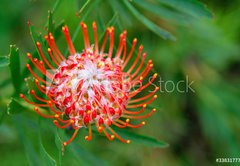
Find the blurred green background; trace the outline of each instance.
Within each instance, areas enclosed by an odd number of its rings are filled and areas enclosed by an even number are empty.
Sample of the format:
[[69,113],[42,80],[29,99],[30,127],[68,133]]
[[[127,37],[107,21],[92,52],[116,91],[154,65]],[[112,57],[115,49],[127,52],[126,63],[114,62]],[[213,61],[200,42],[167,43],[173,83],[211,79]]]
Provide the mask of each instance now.
[[[154,166],[162,165],[167,166],[184,165],[217,165],[216,158],[227,157],[240,157],[240,151],[240,46],[240,1],[236,0],[229,1],[219,0],[208,1],[204,0],[200,3],[194,0],[134,0],[130,1],[124,0],[61,0],[57,1],[35,0],[17,0],[13,1],[1,0],[0,4],[0,18],[1,22],[0,31],[0,112],[0,165],[4,166],[19,165],[50,165],[48,153],[59,164],[58,160],[60,156],[63,165],[106,165],[133,166],[138,165],[143,166],[147,165]],[[83,20],[90,26],[92,21],[96,21],[99,28],[99,34],[103,34],[107,26],[114,25],[117,34],[126,29],[128,33],[128,41],[137,36],[139,43],[143,44],[145,50],[148,54],[148,59],[153,59],[154,71],[158,73],[163,81],[158,100],[151,105],[159,110],[146,120],[147,125],[140,129],[132,130],[132,132],[158,139],[163,140],[170,145],[166,148],[160,148],[152,146],[147,146],[143,143],[137,141],[127,145],[116,141],[110,142],[105,138],[94,134],[92,142],[87,142],[83,139],[87,131],[80,131],[73,144],[65,149],[65,155],[61,157],[61,147],[56,146],[59,138],[51,120],[38,118],[38,115],[17,103],[11,104],[7,115],[7,105],[10,101],[12,96],[18,100],[18,92],[28,92],[24,82],[24,67],[27,61],[26,53],[35,51],[27,23],[30,20],[37,33],[47,34],[46,27],[48,23],[48,10],[53,10],[54,23],[55,27],[62,23],[68,25],[72,36],[79,27],[79,22]],[[20,64],[20,76],[18,82],[12,83],[11,74],[12,67],[8,67],[9,45],[14,44],[19,48]],[[176,87],[172,90],[172,84],[163,84],[171,80],[175,86],[182,80],[190,83],[193,90],[187,89],[182,83],[180,89],[185,92],[178,91]],[[74,44],[79,52],[83,47],[81,33],[76,33]],[[63,52],[67,49],[63,37],[56,32],[59,37],[57,43]],[[66,131],[67,136],[71,131]]]

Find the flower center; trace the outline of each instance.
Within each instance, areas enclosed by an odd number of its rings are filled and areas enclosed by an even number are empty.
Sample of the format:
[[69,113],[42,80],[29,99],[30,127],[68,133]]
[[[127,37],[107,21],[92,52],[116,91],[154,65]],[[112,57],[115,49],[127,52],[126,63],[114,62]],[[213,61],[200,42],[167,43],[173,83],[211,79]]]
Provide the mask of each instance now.
[[89,50],[82,53],[69,56],[67,60],[62,62],[58,69],[56,70],[51,86],[47,87],[49,93],[53,99],[57,108],[65,112],[65,114],[75,121],[75,127],[83,127],[93,123],[111,125],[112,121],[119,119],[128,102],[130,87],[130,78],[122,71],[122,67],[123,62],[117,58],[112,58],[102,55],[96,55],[90,50]]

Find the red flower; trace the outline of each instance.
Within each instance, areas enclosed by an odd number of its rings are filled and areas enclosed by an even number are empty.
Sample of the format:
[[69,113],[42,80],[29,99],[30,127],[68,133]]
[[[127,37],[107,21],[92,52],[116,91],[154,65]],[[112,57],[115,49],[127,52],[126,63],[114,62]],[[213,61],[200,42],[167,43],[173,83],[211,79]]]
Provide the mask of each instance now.
[[[54,123],[57,127],[62,128],[72,127],[75,131],[71,138],[66,142],[62,143],[66,146],[73,140],[79,129],[83,127],[89,129],[89,135],[84,138],[90,141],[92,138],[92,125],[96,126],[99,133],[103,132],[108,139],[111,140],[116,137],[121,141],[125,143],[130,143],[130,140],[124,140],[110,127],[114,125],[120,128],[130,127],[133,128],[138,128],[144,125],[144,121],[137,125],[130,124],[130,119],[141,119],[149,117],[156,109],[144,115],[140,115],[150,103],[158,96],[154,95],[158,88],[146,95],[142,97],[136,98],[135,96],[150,85],[158,74],[154,74],[147,84],[142,85],[142,80],[147,76],[153,65],[151,59],[143,69],[146,53],[142,53],[143,45],[139,45],[137,57],[129,68],[125,69],[135,50],[137,39],[133,40],[131,50],[127,52],[126,39],[126,30],[119,37],[119,43],[116,51],[114,54],[114,27],[107,28],[101,47],[99,45],[96,23],[92,23],[94,34],[94,44],[90,45],[87,28],[87,24],[81,23],[84,40],[85,48],[80,54],[76,52],[69,34],[68,27],[64,26],[62,30],[65,36],[68,46],[70,54],[67,59],[63,56],[56,45],[53,35],[50,32],[45,38],[49,46],[48,51],[48,59],[44,54],[39,42],[35,43],[42,60],[35,59],[29,52],[27,55],[33,65],[43,74],[49,79],[46,80],[41,78],[34,72],[29,64],[26,65],[30,72],[35,78],[35,82],[39,90],[46,95],[48,99],[44,99],[37,96],[34,90],[30,90],[30,94],[41,102],[35,103],[30,101],[22,94],[19,95],[27,102],[36,106],[35,111],[40,115],[46,118],[54,118]],[[41,112],[38,107],[49,107],[52,113],[51,115],[46,115]],[[105,48],[109,38],[109,46],[106,54]],[[138,108],[137,112],[131,109]]]

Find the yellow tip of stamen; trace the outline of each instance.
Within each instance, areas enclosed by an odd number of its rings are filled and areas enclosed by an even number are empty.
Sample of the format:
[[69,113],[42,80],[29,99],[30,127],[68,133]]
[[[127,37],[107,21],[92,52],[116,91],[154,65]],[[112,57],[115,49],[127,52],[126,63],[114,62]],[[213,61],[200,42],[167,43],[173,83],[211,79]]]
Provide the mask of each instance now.
[[157,110],[154,108],[153,111],[154,112]]
[[142,78],[144,77],[140,76],[140,81],[144,79]]
[[40,42],[36,42],[37,45],[40,46]]
[[158,74],[156,73],[152,76],[157,77]]
[[48,48],[48,52],[51,52],[51,50],[52,49]]
[[81,22],[81,24],[83,28],[87,28],[87,25],[85,23]]
[[69,122],[73,124],[75,121],[73,120],[69,120],[71,121]]
[[89,110],[88,109],[87,114],[91,114],[91,111]]
[[127,140],[126,143],[128,144],[132,141],[129,140]]
[[157,95],[154,95],[155,100],[157,97]]
[[133,42],[136,43],[137,42],[137,38],[134,38]]
[[65,142],[63,142],[63,145],[66,146],[68,144]]
[[112,33],[113,29],[111,27],[107,29],[109,33]]
[[157,90],[160,88],[158,87],[154,88]]
[[111,135],[111,139],[114,139],[115,137],[115,135]]
[[53,121],[54,125],[55,124],[59,122],[56,120]]
[[103,127],[99,126],[98,129],[99,132],[103,130]]
[[145,125],[147,123],[144,121],[140,123],[143,125]]
[[147,106],[147,104],[144,104],[143,107],[146,108]]
[[88,140],[89,136],[85,136],[85,140]]
[[126,119],[126,122],[129,123],[130,121],[130,119]]
[[148,65],[151,67],[153,67],[153,64]]

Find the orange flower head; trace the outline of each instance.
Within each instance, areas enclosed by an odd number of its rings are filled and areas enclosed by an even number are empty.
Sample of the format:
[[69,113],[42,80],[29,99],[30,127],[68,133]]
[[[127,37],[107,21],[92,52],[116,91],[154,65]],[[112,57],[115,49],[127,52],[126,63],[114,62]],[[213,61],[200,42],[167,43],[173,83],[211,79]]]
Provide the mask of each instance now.
[[[131,59],[136,47],[137,39],[133,40],[131,49],[127,52],[126,39],[126,31],[120,34],[119,39],[119,43],[115,52],[114,49],[114,27],[107,28],[101,47],[99,45],[97,31],[97,27],[94,21],[92,25],[94,33],[94,44],[90,45],[86,23],[81,23],[85,48],[81,53],[76,52],[70,37],[69,31],[67,25],[62,28],[63,33],[66,39],[70,54],[66,59],[59,50],[53,36],[50,32],[45,38],[49,46],[48,51],[48,57],[44,54],[40,42],[35,43],[42,60],[35,58],[29,53],[27,55],[33,65],[47,78],[46,80],[39,76],[34,72],[29,64],[25,65],[35,78],[35,82],[39,91],[45,94],[47,99],[37,96],[34,90],[30,90],[30,94],[40,101],[36,103],[29,100],[22,94],[19,95],[27,102],[36,106],[35,111],[40,115],[46,118],[53,118],[56,126],[60,128],[72,127],[75,131],[71,138],[66,142],[63,143],[64,146],[68,145],[74,138],[80,128],[88,128],[89,132],[85,139],[89,141],[92,139],[92,125],[95,125],[99,133],[103,133],[110,140],[116,138],[125,143],[130,143],[130,140],[126,140],[122,138],[112,129],[112,125],[122,128],[128,127],[133,128],[138,128],[146,124],[144,121],[137,125],[130,124],[130,119],[143,119],[149,117],[155,110],[143,115],[139,115],[144,112],[147,105],[157,98],[156,92],[158,87],[145,96],[137,98],[136,95],[149,86],[153,82],[157,75],[155,73],[146,84],[142,83],[143,79],[147,76],[153,66],[151,59],[145,66],[144,62],[147,54],[142,52],[143,46],[139,46],[136,58],[128,69],[126,69],[128,64]],[[51,114],[47,115],[41,112],[39,107],[47,107],[51,110]],[[105,48],[109,38],[108,50],[106,54]],[[138,108],[137,112],[132,109]]]

